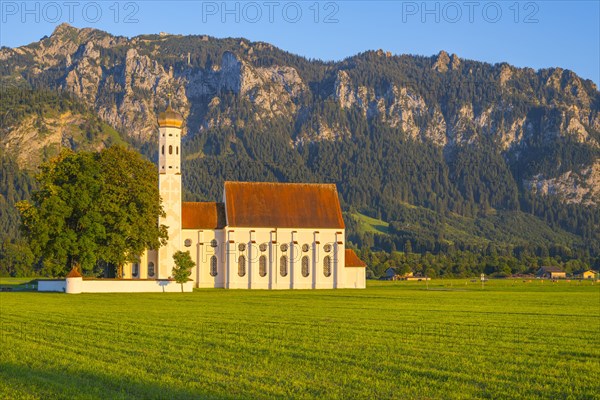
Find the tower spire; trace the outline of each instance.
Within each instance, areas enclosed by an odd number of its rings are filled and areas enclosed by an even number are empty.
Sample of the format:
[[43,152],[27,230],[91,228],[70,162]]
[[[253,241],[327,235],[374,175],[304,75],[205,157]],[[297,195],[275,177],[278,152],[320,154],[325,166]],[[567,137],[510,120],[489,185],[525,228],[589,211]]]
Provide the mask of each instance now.
[[165,215],[159,223],[168,227],[168,242],[166,246],[161,246],[158,251],[159,278],[167,278],[171,274],[174,263],[172,254],[181,249],[181,207],[182,191],[181,172],[180,168],[181,162],[181,128],[183,124],[183,117],[171,108],[171,97],[169,94],[166,110],[160,113],[157,120],[159,127],[159,160],[158,164],[159,174],[159,188]]

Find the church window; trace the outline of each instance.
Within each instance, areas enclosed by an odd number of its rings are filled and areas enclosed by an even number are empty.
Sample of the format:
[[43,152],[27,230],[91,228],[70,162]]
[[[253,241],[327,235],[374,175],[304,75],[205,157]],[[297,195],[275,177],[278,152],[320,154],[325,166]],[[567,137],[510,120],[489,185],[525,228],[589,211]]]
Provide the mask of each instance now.
[[309,275],[309,260],[308,256],[303,256],[301,262],[301,272],[303,277],[308,277]]
[[155,273],[155,266],[153,262],[149,262],[148,265],[148,277],[154,277]]
[[136,278],[137,278],[139,274],[139,263],[134,263],[132,267],[132,276]]
[[216,248],[218,245],[218,243],[216,239],[212,239],[214,240],[211,240],[210,245],[211,247]]
[[281,244],[280,248],[282,252],[286,252],[288,249],[288,244],[284,244],[286,243],[282,244]]
[[166,154],[165,153],[164,149],[164,145],[162,145],[161,150],[162,155]]
[[286,277],[288,273],[288,259],[286,255],[282,255],[280,259],[280,274],[282,277]]
[[218,268],[217,261],[217,257],[214,255],[213,255],[210,260],[210,275],[214,277],[217,276]]
[[170,145],[169,146],[169,154],[171,155],[173,152],[173,148],[172,147],[174,146]]
[[176,146],[176,155],[180,154],[178,152],[178,146]]
[[260,244],[259,248],[261,252],[263,252],[267,250],[267,244],[265,243],[261,243],[263,244]]
[[330,277],[331,275],[331,257],[329,256],[325,256],[323,262],[323,272],[325,277]]
[[325,244],[324,247],[324,251],[328,253],[331,252],[332,248],[331,244]]
[[184,243],[185,247],[190,247],[192,244],[192,240],[188,238],[189,239],[185,239]]
[[238,274],[240,277],[244,277],[246,273],[246,259],[244,255],[240,255],[238,259]]
[[304,252],[308,252],[310,247],[309,246],[308,244],[303,244],[302,247],[302,251]]
[[267,274],[267,260],[266,256],[263,255],[259,257],[259,274],[261,277],[265,277]]
[[238,246],[238,250],[241,251],[245,251],[246,247],[247,246],[243,243],[240,243]]

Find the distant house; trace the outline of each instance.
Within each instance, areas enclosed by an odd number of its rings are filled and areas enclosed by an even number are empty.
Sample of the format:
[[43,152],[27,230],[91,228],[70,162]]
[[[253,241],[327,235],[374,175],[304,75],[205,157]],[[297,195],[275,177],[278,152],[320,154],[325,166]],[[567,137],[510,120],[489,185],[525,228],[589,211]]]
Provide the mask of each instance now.
[[396,268],[390,267],[384,272],[384,277],[383,275],[381,279],[386,280],[390,280],[394,281],[399,279],[400,276],[397,271]]
[[598,273],[597,271],[592,270],[588,270],[586,271],[585,271],[579,276],[583,279],[595,279],[595,278]]
[[561,269],[560,267],[552,266],[544,266],[540,267],[536,274],[536,276],[540,278],[557,279],[562,279],[566,278],[566,272]]
[[390,267],[385,271],[384,276],[380,279],[387,280],[393,280],[391,281],[404,280],[410,281],[414,280],[417,281],[430,280],[430,277],[424,277],[418,274],[414,276],[413,272],[409,272],[404,274],[400,274],[396,268]]

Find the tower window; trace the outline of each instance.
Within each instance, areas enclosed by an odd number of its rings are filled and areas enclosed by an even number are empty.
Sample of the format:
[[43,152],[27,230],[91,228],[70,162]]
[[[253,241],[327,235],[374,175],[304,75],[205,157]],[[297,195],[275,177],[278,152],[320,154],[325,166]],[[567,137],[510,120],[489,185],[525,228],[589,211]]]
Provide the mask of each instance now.
[[164,149],[164,145],[162,145],[161,152],[163,156],[165,154]]
[[173,153],[173,149],[171,144],[169,147],[169,154],[171,155]]
[[259,274],[261,277],[265,277],[267,274],[267,260],[266,256],[263,255],[259,257]]
[[180,154],[178,152],[178,146],[176,146],[176,155]]

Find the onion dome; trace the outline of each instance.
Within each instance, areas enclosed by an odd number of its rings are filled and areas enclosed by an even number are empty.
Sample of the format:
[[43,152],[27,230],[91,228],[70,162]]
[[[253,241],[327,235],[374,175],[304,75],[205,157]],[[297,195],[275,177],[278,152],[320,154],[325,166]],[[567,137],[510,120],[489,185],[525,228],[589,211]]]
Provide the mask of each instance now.
[[170,127],[181,128],[183,122],[183,118],[181,115],[171,108],[170,104],[165,111],[160,113],[157,120],[160,127]]

